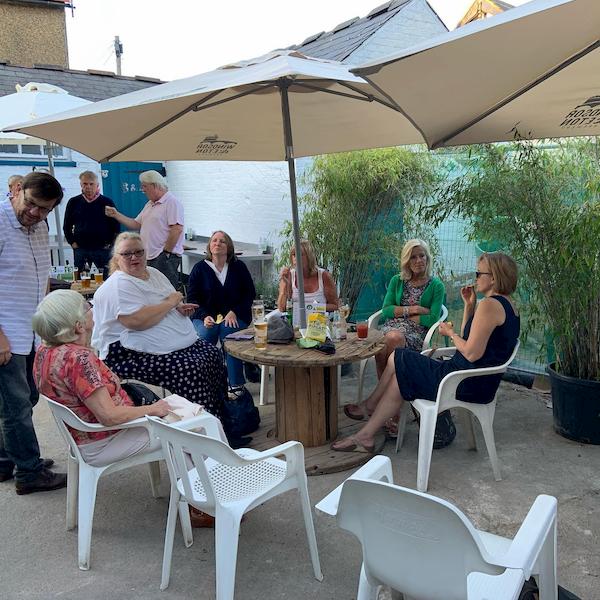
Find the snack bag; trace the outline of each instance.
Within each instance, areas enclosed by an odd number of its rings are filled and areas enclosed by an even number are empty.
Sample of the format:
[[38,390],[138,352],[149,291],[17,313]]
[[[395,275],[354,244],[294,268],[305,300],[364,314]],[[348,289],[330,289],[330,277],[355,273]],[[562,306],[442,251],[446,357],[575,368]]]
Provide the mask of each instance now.
[[326,341],[327,323],[327,317],[325,313],[319,312],[313,312],[307,315],[307,323],[306,338],[316,340],[322,343]]

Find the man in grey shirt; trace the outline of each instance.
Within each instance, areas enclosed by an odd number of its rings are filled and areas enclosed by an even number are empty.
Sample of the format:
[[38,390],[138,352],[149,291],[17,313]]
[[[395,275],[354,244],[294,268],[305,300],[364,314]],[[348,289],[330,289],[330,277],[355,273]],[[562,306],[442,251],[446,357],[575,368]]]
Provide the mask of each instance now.
[[62,188],[55,178],[45,173],[35,172],[24,177],[21,189],[13,199],[0,202],[0,482],[12,479],[14,471],[16,493],[20,495],[66,487],[66,474],[49,471],[53,461],[41,459],[38,443],[32,420],[33,406],[37,403],[38,393],[31,374],[34,354],[34,337],[31,320],[37,306],[47,291],[50,263],[47,227],[44,220],[55,206],[59,204],[63,196]]

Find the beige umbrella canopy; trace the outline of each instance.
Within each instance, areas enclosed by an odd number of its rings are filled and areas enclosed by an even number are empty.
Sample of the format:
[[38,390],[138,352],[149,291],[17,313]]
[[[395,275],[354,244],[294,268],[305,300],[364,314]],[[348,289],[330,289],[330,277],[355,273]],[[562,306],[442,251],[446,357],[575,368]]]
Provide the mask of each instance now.
[[422,138],[430,148],[477,143],[513,140],[517,131],[522,138],[537,138],[600,135],[600,0],[535,0],[486,20],[476,22],[395,55],[351,69],[372,83],[403,111],[422,133]]
[[[164,84],[103,101],[54,116],[6,128],[61,143],[99,161],[196,160],[287,160],[289,169],[296,256],[301,260],[294,159],[298,157],[366,148],[421,142],[420,133],[393,104],[367,82],[350,72],[347,66],[337,62],[309,58],[297,52],[278,51],[253,60],[227,66],[208,73]],[[302,271],[298,268],[301,324],[305,324]]]
[[287,95],[294,157],[299,157],[371,147],[393,146],[402,143],[422,143],[421,135],[384,96],[361,78],[349,72],[349,67],[340,63],[306,57],[298,52],[278,51],[253,60],[226,66],[211,72],[167,83],[102,101],[86,107],[10,128],[72,147],[99,162],[138,160],[211,160],[278,161],[287,159],[282,100]]

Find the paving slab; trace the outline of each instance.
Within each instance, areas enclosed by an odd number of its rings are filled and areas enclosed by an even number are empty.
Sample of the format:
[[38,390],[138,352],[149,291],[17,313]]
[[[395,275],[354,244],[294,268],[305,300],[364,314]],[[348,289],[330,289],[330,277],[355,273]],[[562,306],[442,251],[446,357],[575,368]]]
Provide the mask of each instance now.
[[[114,598],[174,599],[214,599],[215,579],[213,530],[194,530],[195,544],[186,550],[179,531],[176,535],[170,588],[159,592],[160,575],[167,506],[167,474],[163,466],[163,498],[152,499],[146,467],[138,467],[100,479],[93,530],[91,571],[83,572],[76,567],[76,531],[65,531],[65,490],[16,497],[12,482],[0,483],[0,597],[4,600],[110,600]],[[512,537],[538,493],[554,494],[559,500],[559,583],[585,600],[600,600],[600,446],[582,445],[562,438],[552,430],[552,412],[548,405],[548,395],[503,382],[499,392],[495,424],[496,442],[504,480],[495,483],[484,445],[480,452],[468,451],[464,434],[457,420],[457,438],[450,447],[433,452],[429,492],[455,503],[471,518],[477,527]],[[314,515],[324,579],[320,584],[313,577],[297,498],[292,491],[252,511],[241,527],[235,598],[242,600],[259,598],[280,599],[353,599],[356,593],[361,554],[357,539],[337,528],[334,519],[318,514]],[[408,425],[403,449],[398,455],[389,441],[383,452],[392,458],[396,483],[415,489],[418,430],[414,423]],[[44,457],[54,457],[58,468],[66,469],[64,446],[47,407],[42,402],[35,410],[35,421]],[[348,476],[347,472],[309,478],[309,491],[313,505]],[[356,377],[343,377],[343,401],[353,401],[356,393]],[[258,385],[249,385],[250,390],[258,400]],[[375,382],[370,371],[367,388]]]

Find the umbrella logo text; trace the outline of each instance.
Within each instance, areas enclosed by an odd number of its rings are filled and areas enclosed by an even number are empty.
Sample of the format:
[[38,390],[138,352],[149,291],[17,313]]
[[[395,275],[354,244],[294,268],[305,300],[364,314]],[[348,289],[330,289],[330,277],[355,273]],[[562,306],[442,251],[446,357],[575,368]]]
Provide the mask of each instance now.
[[573,109],[565,116],[563,121],[560,125],[560,127],[571,129],[572,128],[588,127],[595,125],[600,125],[600,94],[589,98],[584,102]]
[[210,135],[212,136],[207,136],[197,145],[196,152],[197,154],[206,155],[218,155],[227,154],[237,146],[237,141],[223,140],[216,135]]

